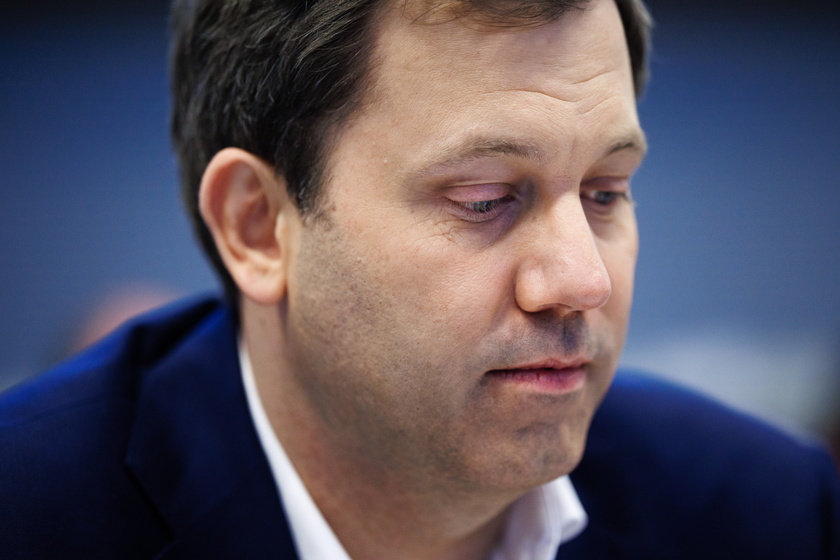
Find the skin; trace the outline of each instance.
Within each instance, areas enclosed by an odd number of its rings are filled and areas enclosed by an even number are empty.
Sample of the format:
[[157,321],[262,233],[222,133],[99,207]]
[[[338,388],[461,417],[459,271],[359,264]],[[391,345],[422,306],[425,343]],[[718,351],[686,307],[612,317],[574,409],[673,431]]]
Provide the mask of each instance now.
[[[376,29],[377,57],[369,101],[338,134],[329,161],[324,207],[317,219],[303,219],[285,195],[285,185],[263,161],[234,148],[219,153],[205,173],[199,204],[227,266],[242,291],[242,324],[261,396],[276,433],[326,519],[353,558],[486,558],[499,536],[508,506],[526,491],[571,471],[581,458],[590,421],[612,379],[626,334],[638,240],[628,182],[644,154],[644,138],[638,123],[628,54],[616,5],[608,0],[595,0],[587,10],[570,12],[555,22],[533,27],[487,27],[465,20],[418,22],[408,10],[386,9]],[[522,366],[546,362],[582,365],[576,383],[543,383],[522,375]]]

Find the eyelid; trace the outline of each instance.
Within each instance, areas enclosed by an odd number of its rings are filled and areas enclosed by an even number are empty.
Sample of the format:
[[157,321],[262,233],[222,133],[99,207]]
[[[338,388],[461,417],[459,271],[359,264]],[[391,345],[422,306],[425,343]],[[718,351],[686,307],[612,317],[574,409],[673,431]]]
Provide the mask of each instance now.
[[613,216],[617,209],[623,206],[621,202],[633,204],[630,192],[630,177],[598,177],[582,183],[580,191],[581,198],[591,216],[600,220]]
[[448,188],[446,195],[451,201],[460,203],[467,202],[479,202],[500,199],[511,194],[512,188],[510,185],[503,183],[477,183],[479,184],[459,185],[455,185]]
[[[460,220],[477,224],[492,222],[501,216],[509,214],[510,205],[513,204],[515,187],[507,183],[487,182],[483,183],[464,184],[447,187],[445,197],[451,210]],[[480,210],[475,206],[486,207],[486,210]]]
[[619,192],[629,192],[630,188],[630,176],[603,176],[585,180],[581,185],[581,190],[591,190],[595,191],[600,190],[605,190]]

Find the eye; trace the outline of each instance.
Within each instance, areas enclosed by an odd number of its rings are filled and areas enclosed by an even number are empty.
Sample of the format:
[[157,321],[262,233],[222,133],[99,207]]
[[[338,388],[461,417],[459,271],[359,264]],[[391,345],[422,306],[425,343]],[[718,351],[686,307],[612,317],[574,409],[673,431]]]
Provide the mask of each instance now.
[[582,195],[593,202],[593,203],[603,207],[608,207],[614,204],[618,200],[622,198],[626,198],[628,194],[613,191],[598,190],[594,191],[583,192]]
[[463,218],[468,221],[477,222],[485,222],[493,219],[504,212],[506,206],[514,200],[510,194],[502,197],[493,199],[476,201],[451,201],[458,206]]
[[469,211],[479,214],[486,214],[491,212],[500,205],[506,197],[496,199],[483,201],[469,202],[461,202],[460,204]]
[[629,180],[612,178],[603,178],[595,179],[586,183],[581,190],[581,198],[584,204],[594,212],[602,214],[607,214],[617,207],[619,203],[623,201],[627,202],[631,201],[629,190]]
[[473,184],[457,185],[446,189],[446,198],[450,207],[460,220],[478,223],[489,222],[505,212],[509,205],[515,201],[515,195],[513,187],[509,184],[501,182],[497,183],[490,182]]

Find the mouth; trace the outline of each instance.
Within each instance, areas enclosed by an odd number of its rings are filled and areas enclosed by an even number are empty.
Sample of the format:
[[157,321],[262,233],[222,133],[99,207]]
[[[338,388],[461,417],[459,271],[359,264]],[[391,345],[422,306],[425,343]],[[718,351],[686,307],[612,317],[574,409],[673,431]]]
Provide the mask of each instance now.
[[485,374],[491,382],[516,386],[525,390],[560,395],[576,392],[582,388],[586,380],[587,375],[586,362],[579,360],[571,362],[550,361],[525,365],[507,369],[490,370]]

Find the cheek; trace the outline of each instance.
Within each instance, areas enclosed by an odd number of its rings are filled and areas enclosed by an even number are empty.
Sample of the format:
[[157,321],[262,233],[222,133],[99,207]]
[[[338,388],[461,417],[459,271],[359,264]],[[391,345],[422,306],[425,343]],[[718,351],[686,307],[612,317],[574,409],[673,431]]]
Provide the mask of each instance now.
[[477,322],[494,306],[488,305],[487,289],[492,283],[488,276],[441,247],[437,239],[411,240],[406,234],[381,236],[370,230],[356,230],[352,236],[343,227],[334,231],[324,232],[305,241],[299,261],[303,266],[296,281],[298,332],[305,334],[312,345],[322,349],[311,353],[325,360],[340,362],[358,371],[366,371],[384,386],[404,384],[419,374],[459,366],[460,347],[474,344],[486,329],[486,317],[482,322],[484,329]]
[[439,432],[451,432],[469,401],[475,382],[475,354],[488,330],[487,316],[496,306],[488,303],[488,275],[467,266],[454,266],[458,259],[431,243],[401,243],[393,236],[375,241],[364,236],[330,235],[328,239],[313,239],[302,252],[300,262],[306,263],[296,280],[293,325],[301,385],[328,424],[341,431],[348,426],[360,426],[360,432],[380,442],[384,450],[396,439],[426,440]]
[[413,337],[431,337],[429,352],[434,352],[452,342],[476,340],[490,328],[495,311],[501,308],[503,300],[511,292],[506,263],[490,254],[466,250],[446,235],[418,236],[409,231],[401,236],[391,236],[376,243],[369,240],[365,244],[372,248],[368,272],[375,278],[374,282],[381,287],[388,309],[400,323],[412,325]]
[[601,256],[609,274],[612,286],[612,295],[607,305],[629,308],[632,298],[635,269],[638,253],[638,232],[634,213],[630,214],[624,221],[622,227],[618,229],[608,238],[599,240],[598,245]]
[[610,277],[612,292],[608,301],[595,315],[608,322],[616,337],[615,342],[618,348],[622,347],[627,328],[632,303],[635,268],[638,252],[638,239],[635,219],[627,219],[623,227],[614,232],[611,237],[597,240],[599,252]]
[[612,287],[612,294],[608,302],[608,306],[614,305],[628,311],[632,301],[636,259],[636,254],[635,250],[629,250],[625,251],[615,252],[610,257],[609,261],[606,265],[610,276]]

